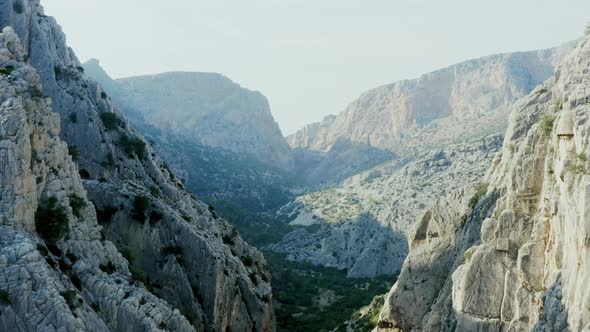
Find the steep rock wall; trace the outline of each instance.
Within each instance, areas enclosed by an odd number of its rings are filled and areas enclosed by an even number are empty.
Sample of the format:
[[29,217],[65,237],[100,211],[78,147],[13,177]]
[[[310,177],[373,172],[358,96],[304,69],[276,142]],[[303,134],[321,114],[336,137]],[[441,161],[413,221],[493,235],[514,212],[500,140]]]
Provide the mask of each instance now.
[[[476,243],[462,241],[448,257],[456,262],[449,271],[444,271],[440,277],[446,279],[443,287],[434,288],[435,295],[426,297],[404,291],[413,286],[412,278],[402,277],[422,266],[426,272],[421,276],[425,282],[431,281],[437,267],[419,254],[431,244],[424,243],[411,250],[399,280],[390,293],[380,317],[379,330],[471,331],[577,331],[590,329],[590,294],[586,285],[590,276],[588,236],[590,217],[588,210],[590,180],[588,159],[590,136],[588,118],[590,114],[590,84],[588,77],[590,62],[589,34],[587,34],[556,70],[555,76],[516,104],[512,113],[502,152],[493,162],[486,179],[490,183],[488,195],[499,194],[493,213],[485,213]],[[469,221],[464,224],[456,223],[450,235],[462,233],[475,225]]]

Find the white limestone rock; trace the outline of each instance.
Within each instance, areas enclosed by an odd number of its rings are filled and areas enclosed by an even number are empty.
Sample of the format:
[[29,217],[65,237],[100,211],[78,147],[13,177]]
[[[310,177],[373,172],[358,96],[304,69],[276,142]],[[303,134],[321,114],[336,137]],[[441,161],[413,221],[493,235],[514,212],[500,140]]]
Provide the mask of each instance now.
[[[43,95],[50,97],[53,111],[58,114],[62,129],[49,135],[63,146],[39,155],[43,180],[27,176],[14,183],[19,201],[31,200],[30,188],[37,186],[38,193],[51,192],[65,207],[69,205],[70,187],[80,188],[74,192],[85,200],[87,207],[81,211],[82,222],[71,223],[71,241],[100,241],[100,227],[96,222],[94,208],[99,212],[106,238],[130,259],[129,264],[119,255],[109,258],[123,277],[93,279],[98,265],[109,263],[95,257],[103,257],[103,247],[78,247],[79,242],[67,242],[59,247],[64,251],[79,250],[93,262],[81,264],[80,268],[93,268],[93,273],[80,270],[80,279],[86,289],[91,281],[98,299],[105,298],[108,304],[99,304],[108,328],[119,331],[159,329],[160,321],[173,330],[224,330],[272,331],[275,327],[269,276],[262,254],[246,244],[225,221],[221,220],[203,203],[191,197],[139,134],[133,130],[99,85],[86,77],[73,51],[66,46],[64,34],[53,18],[45,16],[38,0],[11,0],[0,3],[0,27],[12,26],[26,47],[21,54],[36,71],[43,90],[33,90],[33,100]],[[35,206],[29,206],[2,217],[2,222],[15,224],[13,216],[21,216],[24,224],[30,224]],[[134,309],[140,295],[155,299],[151,309]],[[127,266],[134,271],[135,279],[143,279],[150,292],[132,286]],[[144,196],[148,203],[142,217],[135,210],[135,200]],[[26,140],[21,143],[25,155],[15,159],[24,165],[36,157],[27,155]],[[43,128],[57,127],[58,117],[53,113],[48,115]],[[112,283],[127,282],[130,290],[103,287],[103,282]],[[78,152],[73,164],[60,138]],[[119,118],[112,127],[102,120],[105,114]],[[20,58],[1,50],[0,54],[12,62]],[[44,163],[46,159],[55,161],[54,169]],[[24,135],[35,145],[38,139]],[[37,196],[37,200],[45,201],[48,196]],[[52,181],[55,178],[71,179],[67,181]],[[142,317],[140,326],[133,317]],[[20,93],[19,98],[26,98],[27,94]],[[12,44],[8,43],[3,48],[10,49]],[[3,92],[0,96],[15,95]],[[81,182],[78,173],[86,179]]]
[[[477,225],[482,243],[470,251],[469,258],[454,266],[442,276],[447,280],[434,302],[431,298],[418,302],[414,295],[404,299],[399,297],[411,283],[407,278],[400,278],[391,291],[386,307],[381,314],[380,330],[429,331],[582,331],[590,328],[590,294],[587,286],[590,278],[588,237],[590,216],[588,207],[590,180],[587,156],[590,145],[590,82],[587,78],[590,65],[590,36],[586,35],[558,66],[555,76],[514,105],[505,139],[502,156],[493,163],[484,180],[490,183],[490,191],[500,193],[494,211],[482,225]],[[420,254],[412,249],[401,273],[424,268],[426,277],[439,269],[437,265],[415,258]],[[475,224],[468,220],[464,225],[455,224],[456,233],[463,233]],[[508,251],[497,250],[497,241],[509,243]],[[410,305],[415,305],[409,312],[400,312],[399,308]],[[472,213],[480,213],[481,200]],[[457,263],[461,251],[456,251],[453,255]]]

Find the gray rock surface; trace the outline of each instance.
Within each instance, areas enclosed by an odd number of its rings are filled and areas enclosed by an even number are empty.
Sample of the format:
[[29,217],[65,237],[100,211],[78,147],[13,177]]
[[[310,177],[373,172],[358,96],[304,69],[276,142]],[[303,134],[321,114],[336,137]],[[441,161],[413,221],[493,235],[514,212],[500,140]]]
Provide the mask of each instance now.
[[[239,206],[250,211],[268,211],[278,208],[289,201],[294,183],[288,160],[291,154],[290,149],[280,134],[255,129],[256,124],[261,121],[263,127],[273,120],[269,112],[261,112],[266,102],[259,94],[244,89],[219,75],[196,73],[173,73],[123,80],[112,80],[96,60],[91,60],[83,65],[86,74],[100,83],[132,124],[152,145],[158,155],[163,158],[178,177],[182,179],[189,191],[199,197],[206,197],[210,200]],[[225,112],[232,112],[248,125],[239,132],[230,125],[215,129],[216,135],[224,143],[217,146],[206,145],[201,137],[215,138],[204,132],[213,130],[208,124]],[[190,98],[178,98],[174,104],[166,106],[142,103],[134,100],[137,95],[147,95],[162,102],[170,99],[171,89],[176,84],[183,87],[181,93],[190,95]],[[173,128],[169,128],[152,118],[168,118],[167,110],[172,107],[181,110],[176,112],[178,116],[191,117],[190,121],[182,121]],[[255,151],[248,142],[251,138],[257,141],[259,151]],[[229,139],[241,139],[238,135],[249,136],[238,144]],[[281,151],[281,158],[273,153],[262,150],[267,149]],[[133,85],[138,91],[128,88],[127,80],[138,83]],[[287,164],[281,164],[277,159],[285,159]],[[274,144],[282,147],[270,148]]]
[[[9,73],[0,74],[0,181],[0,287],[3,297],[0,304],[0,331],[106,331],[111,329],[125,331],[158,331],[164,326],[179,331],[196,330],[180,312],[133,281],[125,260],[110,241],[103,241],[92,203],[88,199],[76,166],[68,154],[67,145],[60,140],[59,116],[51,111],[50,100],[43,96],[38,76],[34,69],[24,63],[25,56],[17,36],[12,28],[5,28],[0,35],[0,69],[15,68]],[[49,252],[46,242],[34,232],[47,220],[34,216],[38,206],[43,205],[50,199],[55,199],[58,205],[65,207],[66,223],[66,236]],[[109,275],[100,269],[100,265],[109,263],[116,267],[116,271]],[[72,208],[76,198],[84,202],[76,209]]]
[[92,77],[96,77],[101,84],[105,83],[105,89],[125,107],[136,110],[147,124],[201,145],[224,148],[230,151],[252,155],[261,161],[285,169],[292,169],[293,163],[292,152],[273,117],[267,100],[260,92],[247,90],[222,75],[214,73],[173,72],[111,80],[94,59],[83,65]]
[[[51,139],[65,141],[76,164],[61,161],[68,158],[65,146],[44,155],[37,155],[43,165],[49,163],[42,158],[55,159],[54,168],[43,166],[44,171],[79,182],[79,189],[72,191],[87,203],[77,223],[70,223],[70,240],[57,246],[65,253],[73,252],[80,257],[90,257],[87,262],[79,258],[72,268],[81,278],[83,298],[97,300],[104,323],[96,320],[96,309],[89,310],[88,318],[77,317],[75,325],[61,325],[62,320],[51,323],[57,328],[68,330],[93,329],[102,330],[100,323],[113,330],[123,331],[158,330],[165,325],[167,329],[209,331],[241,330],[274,331],[274,318],[269,277],[263,255],[246,244],[226,222],[220,219],[203,203],[192,198],[139,134],[133,130],[99,85],[85,76],[78,60],[65,43],[65,36],[53,18],[45,16],[38,0],[11,0],[0,3],[0,26],[12,26],[25,46],[20,57],[8,63],[27,61],[37,72],[41,86],[33,90],[33,100],[43,95],[50,97],[52,110],[60,116],[52,115],[43,128],[51,124],[61,128],[61,132],[52,132]],[[47,196],[36,196],[31,193],[37,182],[47,183],[44,172],[41,178],[26,175],[13,184],[22,194],[6,194],[11,203],[4,205],[4,195],[1,203],[8,216],[20,216],[25,230],[33,231],[32,222],[36,206],[30,202],[48,200]],[[72,189],[54,180],[43,190],[56,196],[60,203],[67,207]],[[24,296],[21,304],[12,306],[16,313],[29,317],[29,309],[33,310],[33,298]],[[118,272],[110,276],[96,271],[96,265],[112,262]],[[14,150],[28,151],[25,142],[35,139],[37,130],[29,124],[32,134],[23,133],[26,141]],[[29,256],[15,244],[7,253],[16,251],[23,256],[12,261],[27,261]],[[12,315],[2,320],[12,330],[19,319]],[[17,158],[23,168],[36,157],[25,155]],[[100,228],[95,222],[94,206],[107,241],[102,244]],[[26,279],[27,271],[16,267],[16,273]],[[141,296],[155,304],[143,308]],[[15,242],[20,233],[6,238],[11,244]],[[12,271],[13,265],[7,263],[1,271]],[[45,287],[35,288],[52,298]],[[8,289],[11,298],[22,294]],[[11,218],[2,215],[2,225]],[[7,42],[5,48],[10,50],[14,44]],[[28,325],[21,330],[35,330]],[[34,233],[26,233],[26,237],[35,237]],[[125,253],[126,261],[117,251]],[[4,50],[3,54],[16,53]],[[68,216],[74,213],[68,208]],[[12,221],[7,227],[15,227]],[[91,246],[78,241],[90,242]]]
[[408,240],[417,219],[439,197],[443,197],[481,178],[501,145],[502,136],[498,134],[424,153],[406,165],[395,162],[389,163],[347,179],[342,186],[300,196],[297,200],[282,208],[280,213],[295,217],[291,224],[316,225],[310,228],[299,229],[289,234],[279,243],[270,247],[274,250],[287,253],[290,259],[310,262],[314,264],[347,269],[349,277],[373,277],[379,275],[394,275],[399,272],[408,251]]
[[[349,270],[349,277],[369,277],[382,274],[397,274],[408,252],[407,240],[424,210],[432,207],[438,199],[467,185],[475,186],[480,183],[496,152],[500,150],[502,137],[500,133],[505,130],[511,105],[552,74],[554,66],[574,45],[570,43],[558,48],[540,51],[495,55],[458,64],[423,76],[416,80],[404,81],[368,91],[339,115],[327,117],[323,122],[311,125],[288,138],[299,163],[302,156],[316,156],[324,164],[330,164],[329,160],[337,160],[331,168],[312,166],[307,172],[334,184],[330,188],[309,193],[299,197],[281,209],[280,213],[294,218],[293,224],[305,225],[318,224],[309,230],[300,229],[288,235],[271,249],[289,253],[290,258]],[[390,156],[366,158],[369,154],[365,151],[387,151]],[[341,165],[352,165],[354,169],[345,169]]]
[[[296,165],[315,181],[329,184],[338,182],[361,171],[369,169],[388,160],[413,158],[422,152],[483,137],[504,131],[510,107],[514,101],[526,95],[536,86],[550,77],[557,62],[572,47],[571,43],[560,47],[546,50],[495,55],[460,63],[422,76],[416,79],[402,81],[380,87],[366,92],[339,114],[326,117],[323,121],[309,125],[287,138],[296,155]],[[315,158],[320,160],[313,163],[308,161]]]
[[[556,68],[555,76],[514,105],[502,151],[494,161],[484,180],[490,183],[487,197],[498,192],[499,197],[492,212],[480,209],[486,199],[481,200],[472,213],[479,213],[483,219],[477,242],[456,240],[456,235],[480,226],[472,220],[460,223],[451,218],[447,220],[452,230],[445,235],[447,240],[456,242],[454,250],[435,249],[432,255],[442,255],[455,262],[451,269],[444,269],[420,254],[427,247],[426,243],[411,249],[402,271],[402,275],[390,293],[380,317],[379,330],[430,331],[584,331],[590,329],[590,298],[587,287],[590,270],[588,266],[588,223],[590,219],[588,212],[589,165],[587,158],[590,141],[589,118],[590,84],[587,79],[590,65],[590,46],[587,34]],[[418,293],[407,292],[415,282],[410,276],[417,269],[423,269],[423,280],[427,283],[437,279],[445,279],[443,288],[433,288],[434,296],[425,297]]]

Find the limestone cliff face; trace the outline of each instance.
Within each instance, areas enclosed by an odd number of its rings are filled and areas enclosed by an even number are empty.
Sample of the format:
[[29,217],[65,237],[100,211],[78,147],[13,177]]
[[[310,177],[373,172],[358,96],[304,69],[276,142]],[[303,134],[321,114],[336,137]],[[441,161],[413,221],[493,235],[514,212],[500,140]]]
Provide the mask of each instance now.
[[[512,112],[502,151],[494,160],[485,181],[490,183],[488,193],[470,211],[465,204],[470,192],[450,200],[458,213],[452,214],[430,211],[421,223],[412,240],[410,254],[405,263],[400,278],[389,294],[379,322],[380,330],[429,331],[578,331],[590,329],[590,295],[587,284],[590,277],[589,256],[589,233],[590,165],[587,158],[589,150],[590,83],[587,78],[590,67],[590,34],[587,34],[556,69],[555,76],[517,103]],[[438,237],[430,236],[436,231]]]
[[[252,211],[268,211],[281,206],[289,200],[293,183],[288,164],[291,152],[280,132],[277,136],[274,129],[270,132],[263,128],[274,122],[270,113],[262,106],[267,104],[261,95],[241,88],[227,79],[215,74],[189,73],[171,73],[147,77],[119,80],[112,80],[96,60],[91,60],[83,65],[86,74],[100,83],[137,131],[141,132],[152,144],[156,152],[183,181],[190,192],[198,196],[242,206]],[[245,127],[236,130],[237,123],[216,129],[214,135],[204,133],[225,121],[211,123],[213,117],[221,117],[231,111]],[[170,90],[178,86],[186,96],[179,99],[170,98]],[[264,153],[262,147],[282,146],[282,158],[269,150]],[[159,104],[138,102],[139,95],[159,100]],[[214,147],[201,139],[210,140],[223,137],[223,142]],[[164,118],[173,125],[163,125],[162,121],[154,121],[154,118]],[[257,134],[256,144],[250,146],[247,141]],[[131,91],[130,87],[122,82],[136,82],[132,86],[135,90]],[[179,123],[173,122],[178,115],[184,118]],[[174,102],[169,105],[163,106],[164,101]],[[230,142],[230,138],[242,140],[238,142]],[[259,151],[248,150],[256,145]],[[174,114],[168,114],[170,109],[175,109]],[[257,124],[261,130],[256,129]]]
[[[352,142],[366,143],[370,146],[400,153],[422,146],[451,142],[462,136],[461,127],[469,125],[474,133],[486,126],[497,126],[498,118],[497,111],[525,95],[535,87],[553,74],[553,68],[563,48],[540,51],[497,55],[469,61],[427,74],[417,79],[398,82],[371,90],[363,94],[340,114],[326,117],[322,122],[311,125],[288,137],[289,144],[295,149],[300,148],[318,151],[327,151],[340,139]],[[431,131],[427,135],[419,135],[424,129]],[[420,141],[415,141],[416,134],[420,136]]]
[[[0,77],[0,286],[3,296],[0,306],[0,330],[5,331],[81,331],[105,331],[110,330],[147,331],[165,327],[181,331],[195,331],[189,321],[172,307],[132,280],[128,265],[112,243],[102,238],[94,207],[88,199],[76,166],[68,152],[67,145],[60,140],[59,116],[51,111],[50,100],[44,96],[35,70],[24,63],[25,56],[17,36],[12,28],[5,28],[0,35],[0,68],[4,69]],[[38,211],[49,204],[62,208],[65,224],[64,237],[56,241],[38,236],[35,231],[45,236],[44,225],[53,219],[40,216]],[[113,266],[113,271],[109,273],[101,270],[100,266]]]
[[[24,45],[20,61],[27,61],[37,72],[40,85],[34,94],[50,96],[52,109],[60,116],[61,127],[60,138],[67,143],[78,167],[61,162],[60,156],[65,155],[65,147],[46,154],[48,158],[58,158],[44,170],[78,182],[81,186],[73,192],[81,199],[74,199],[75,207],[85,201],[87,208],[82,210],[81,218],[89,221],[70,223],[74,236],[76,227],[88,224],[80,237],[95,247],[85,249],[79,242],[58,242],[57,247],[64,253],[93,257],[87,261],[64,258],[66,263],[73,264],[73,269],[95,269],[88,273],[80,272],[81,294],[98,302],[99,308],[85,307],[89,319],[78,318],[74,323],[86,325],[67,325],[63,319],[53,319],[29,310],[38,305],[48,312],[62,310],[50,304],[46,306],[33,298],[25,296],[12,309],[17,313],[2,321],[9,330],[22,326],[31,329],[40,324],[68,330],[106,330],[135,331],[166,329],[207,331],[244,330],[268,331],[275,330],[269,277],[262,254],[244,243],[230,225],[218,218],[213,210],[187,193],[182,184],[168,169],[138,133],[133,130],[99,85],[86,77],[72,50],[66,46],[64,35],[53,18],[45,16],[38,1],[11,0],[0,3],[0,26],[12,26]],[[39,259],[34,243],[35,234],[18,232],[6,238],[9,244],[1,272],[15,271],[4,279],[12,283],[15,277],[45,279],[43,275],[23,273],[17,262],[28,268],[28,262]],[[6,205],[3,197],[0,206],[24,217],[23,223],[29,231],[36,206],[9,197]],[[44,184],[45,172],[10,180],[15,188],[37,186]],[[70,190],[59,182],[52,185],[50,193],[59,199],[50,203],[67,206]],[[20,283],[51,298],[63,287],[29,283]],[[37,129],[30,124],[23,136],[31,141],[43,127],[37,122]],[[97,214],[107,241],[101,244],[99,227],[91,222]],[[101,286],[106,282],[121,285],[129,284],[129,294],[120,288]],[[13,161],[22,167],[26,167],[27,159],[26,153]],[[109,263],[102,268],[113,273],[96,273],[96,265]],[[131,271],[136,285],[144,284],[148,290],[131,284],[127,265]],[[161,308],[143,307],[144,301],[157,303]],[[8,291],[13,301],[23,293]],[[50,198],[39,195],[35,200],[44,202]],[[57,117],[53,115],[47,119],[57,125]],[[12,149],[27,151],[26,144]],[[40,268],[52,273],[46,265],[41,264]],[[56,278],[62,280],[64,276],[56,272]],[[31,312],[36,318],[28,322]],[[29,194],[31,189],[18,189]],[[59,133],[53,130],[54,141]],[[4,47],[10,50],[12,44],[8,43]],[[73,212],[66,208],[69,218]],[[125,253],[126,260],[117,251]],[[83,179],[80,183],[77,172]]]
[[296,201],[282,208],[281,213],[296,216],[292,223],[303,225],[315,224],[320,229],[315,231],[300,229],[289,234],[279,243],[272,246],[273,250],[287,253],[291,259],[321,265],[347,269],[349,277],[374,277],[378,275],[394,275],[399,272],[408,251],[407,239],[419,215],[437,199],[474,182],[483,176],[489,164],[501,146],[502,136],[497,134],[421,154],[416,159],[406,164],[391,162],[350,178],[339,187],[312,193],[298,197]]
[[267,99],[259,92],[247,90],[222,75],[214,73],[173,72],[113,80],[109,80],[108,75],[99,67],[99,63],[95,60],[83,65],[93,76],[102,77],[107,84],[105,88],[124,106],[138,111],[140,116],[150,125],[202,145],[222,148],[238,153],[253,155],[259,160],[284,169],[291,169],[293,165],[292,152],[273,117]]

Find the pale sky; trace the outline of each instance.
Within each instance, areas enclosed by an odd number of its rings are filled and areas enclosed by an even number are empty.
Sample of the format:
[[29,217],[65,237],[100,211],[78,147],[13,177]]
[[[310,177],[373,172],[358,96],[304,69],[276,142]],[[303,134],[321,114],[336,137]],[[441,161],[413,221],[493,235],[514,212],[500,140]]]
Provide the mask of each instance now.
[[97,57],[109,74],[115,78],[169,71],[219,72],[248,89],[261,91],[269,100],[273,114],[286,136],[307,124],[321,120],[325,115],[338,113],[363,92],[381,85],[417,76],[464,60],[496,53],[552,47],[581,36],[586,22],[590,21],[590,0],[299,0],[41,0],[48,15],[55,16],[65,31],[70,45],[82,61]]

